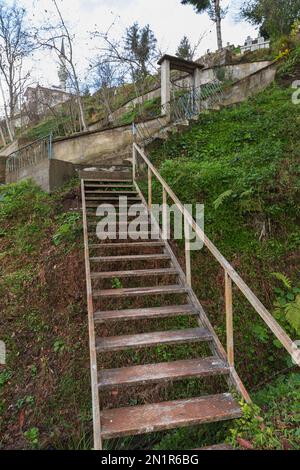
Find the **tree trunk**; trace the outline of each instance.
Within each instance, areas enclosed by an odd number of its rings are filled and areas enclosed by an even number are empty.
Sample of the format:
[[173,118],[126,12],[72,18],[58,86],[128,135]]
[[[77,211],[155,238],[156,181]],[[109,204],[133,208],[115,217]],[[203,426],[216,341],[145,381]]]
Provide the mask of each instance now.
[[2,86],[1,79],[0,81],[0,87],[3,100],[4,106],[5,118],[7,129],[11,142],[15,141],[14,140],[14,136],[10,125],[7,109],[7,108],[4,91]]
[[77,99],[80,115],[80,122],[84,132],[88,130],[85,118],[84,111],[82,103],[82,100],[80,94],[79,96],[78,94]]
[[220,0],[215,0],[215,19],[216,23],[217,37],[218,49],[221,50],[223,46],[222,41],[221,21],[221,15]]

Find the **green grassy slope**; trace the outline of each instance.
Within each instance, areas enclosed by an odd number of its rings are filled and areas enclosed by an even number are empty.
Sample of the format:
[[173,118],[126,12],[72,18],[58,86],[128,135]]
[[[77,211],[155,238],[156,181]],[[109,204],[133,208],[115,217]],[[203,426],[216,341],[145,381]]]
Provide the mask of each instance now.
[[[154,163],[180,199],[185,203],[205,203],[205,227],[206,233],[264,303],[294,340],[300,339],[300,280],[299,271],[300,249],[300,177],[300,105],[292,104],[292,88],[284,88],[275,84],[264,92],[238,106],[218,112],[203,113],[199,120],[184,132],[173,136],[163,144],[155,144],[148,150]],[[234,316],[235,346],[237,370],[251,393],[258,390],[278,372],[295,369],[291,359],[245,299],[235,289],[234,294]],[[194,287],[221,338],[225,343],[224,290],[223,271],[204,248],[201,252],[193,254]],[[300,395],[298,375],[298,390],[293,398],[299,400]],[[277,413],[271,406],[268,417]],[[280,437],[284,437],[284,424]],[[155,192],[159,199],[158,185]],[[296,426],[292,419],[291,427]]]

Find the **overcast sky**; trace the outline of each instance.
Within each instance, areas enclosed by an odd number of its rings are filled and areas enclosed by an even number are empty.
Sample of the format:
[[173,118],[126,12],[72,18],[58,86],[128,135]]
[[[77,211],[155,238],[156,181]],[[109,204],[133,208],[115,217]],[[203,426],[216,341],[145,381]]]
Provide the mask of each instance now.
[[[207,14],[197,15],[191,6],[182,6],[180,0],[58,0],[63,15],[70,29],[75,34],[74,51],[79,73],[83,78],[87,68],[88,60],[97,53],[97,40],[90,40],[90,32],[96,29],[105,32],[114,21],[115,25],[110,32],[112,36],[121,37],[126,27],[137,21],[142,25],[149,24],[158,39],[158,46],[163,52],[174,53],[183,35],[187,35],[192,43],[196,43],[205,32],[206,34],[199,48],[197,56],[201,56],[209,49],[213,51],[216,50],[216,40],[215,25],[209,18]],[[240,0],[223,0],[223,5],[229,5],[229,13],[223,23],[223,35],[224,45],[228,42],[237,45],[242,44],[248,35],[256,36],[256,32],[251,25],[236,21],[236,11]],[[30,67],[33,67],[32,80],[46,86],[58,85],[57,70],[57,58],[46,53],[36,54],[34,59],[30,61]],[[19,0],[20,4],[26,8],[29,19],[35,23],[43,24],[47,9],[47,15],[54,10],[52,0]],[[13,0],[8,0],[8,3],[13,3]]]

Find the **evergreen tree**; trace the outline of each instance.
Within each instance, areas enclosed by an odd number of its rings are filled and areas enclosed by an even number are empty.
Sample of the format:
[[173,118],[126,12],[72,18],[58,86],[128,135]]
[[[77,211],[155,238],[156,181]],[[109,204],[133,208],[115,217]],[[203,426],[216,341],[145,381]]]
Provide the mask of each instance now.
[[177,49],[176,56],[183,59],[188,60],[193,60],[193,52],[192,47],[189,40],[187,36],[184,36],[180,42],[180,43]]
[[149,67],[151,64],[151,60],[155,57],[157,41],[154,34],[149,25],[142,27],[141,28],[136,21],[132,26],[127,29],[125,39],[125,49],[132,63],[134,79],[144,79],[149,73]]

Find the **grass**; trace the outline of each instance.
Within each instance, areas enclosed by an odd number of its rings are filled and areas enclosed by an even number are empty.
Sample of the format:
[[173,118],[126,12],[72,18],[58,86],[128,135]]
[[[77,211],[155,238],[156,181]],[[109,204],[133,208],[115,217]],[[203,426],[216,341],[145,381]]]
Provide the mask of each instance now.
[[[300,313],[296,299],[300,282],[298,266],[299,254],[299,204],[300,188],[299,183],[300,169],[299,165],[300,149],[297,137],[300,131],[300,107],[293,104],[291,98],[293,90],[274,84],[265,91],[238,106],[204,114],[184,132],[173,136],[163,143],[154,144],[148,149],[152,161],[180,199],[186,203],[205,203],[205,230],[208,235],[287,331],[294,340],[298,336],[297,324]],[[234,289],[234,322],[236,361],[237,370],[250,392],[272,377],[274,372],[293,367],[290,357],[279,347],[278,342],[241,294]],[[220,338],[225,343],[224,299],[224,278],[220,268],[205,249],[193,255],[193,287],[204,306]],[[275,444],[272,437],[266,442],[261,442],[261,447],[284,446],[285,425],[278,430],[273,422],[277,435]],[[277,292],[283,289],[280,281],[273,276],[274,272],[287,276],[295,290],[286,289],[284,295]],[[159,185],[153,183],[153,201],[158,202],[161,198]],[[278,301],[290,305],[290,309],[282,308],[278,315]],[[287,325],[287,311],[293,313],[293,325]],[[294,433],[297,423],[290,423]],[[299,388],[293,397],[299,399]],[[271,407],[267,419],[275,411]],[[182,438],[186,435],[183,429],[179,434]],[[299,445],[291,439],[292,446]]]
[[0,187],[0,218],[2,233],[0,240],[1,264],[0,290],[1,294],[1,315],[0,319],[1,339],[6,343],[7,365],[0,372],[0,448],[10,449],[31,448],[50,448],[62,446],[67,434],[72,442],[81,442],[83,429],[89,434],[91,425],[90,406],[88,351],[86,329],[84,271],[81,226],[77,211],[67,208],[74,197],[75,204],[79,193],[78,182],[73,182],[59,192],[51,196],[44,193],[30,181]]

